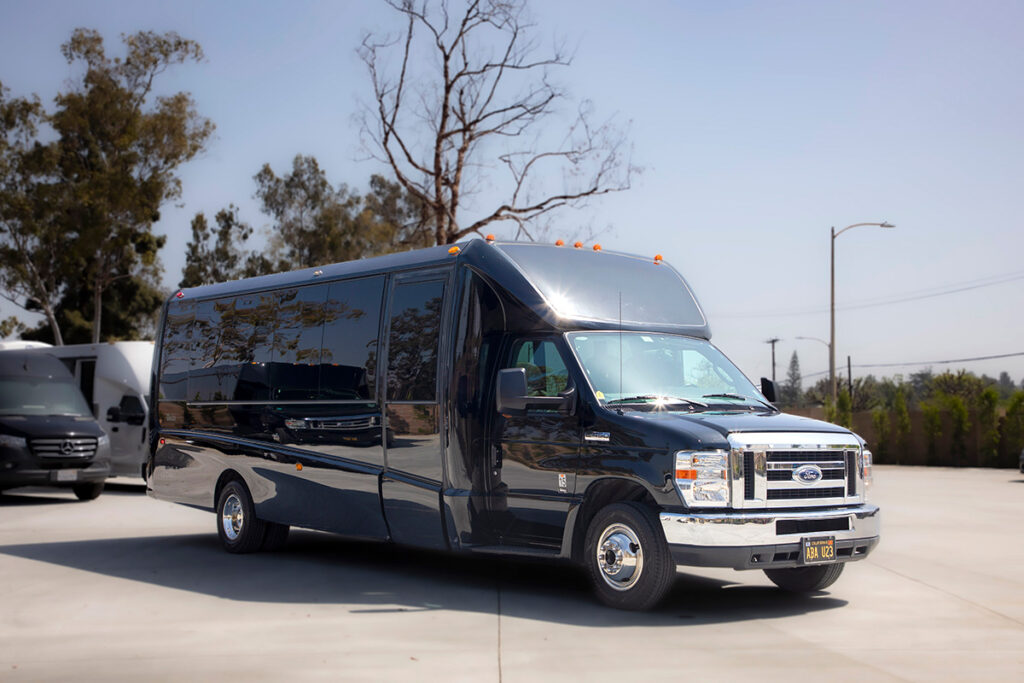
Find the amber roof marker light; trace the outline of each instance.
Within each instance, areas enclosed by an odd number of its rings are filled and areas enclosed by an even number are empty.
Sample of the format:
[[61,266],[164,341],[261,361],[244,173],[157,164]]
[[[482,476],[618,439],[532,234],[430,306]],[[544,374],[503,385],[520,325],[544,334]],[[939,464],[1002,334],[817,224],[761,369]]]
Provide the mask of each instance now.
[[663,262],[663,256],[660,254],[656,254],[653,259],[655,264],[659,264]]
[[593,246],[593,251],[598,252],[602,250],[602,248],[600,244],[596,244],[594,245]]
[[493,243],[496,239],[495,235],[493,234],[490,234],[486,235],[485,240],[489,243]]
[[582,242],[578,241],[576,241],[573,245],[575,249],[580,249],[584,246]]
[[452,246],[448,251],[449,254],[454,255],[458,254],[461,250],[460,247],[456,246]]
[[561,239],[557,239],[554,243],[556,247],[559,247],[564,246],[565,242]]

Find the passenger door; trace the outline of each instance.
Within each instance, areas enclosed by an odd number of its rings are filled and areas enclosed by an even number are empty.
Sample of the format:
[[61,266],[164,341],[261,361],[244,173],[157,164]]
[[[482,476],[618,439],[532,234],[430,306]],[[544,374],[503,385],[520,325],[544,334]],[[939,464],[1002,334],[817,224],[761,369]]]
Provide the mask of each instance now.
[[[552,410],[529,410],[525,416],[507,416],[495,414],[492,447],[499,483],[490,495],[491,515],[503,545],[530,546],[553,549],[560,548],[571,498],[574,494],[581,439],[580,420],[577,409],[568,415]],[[555,397],[576,386],[565,360],[568,356],[560,337],[518,339],[508,347],[502,368],[525,368],[529,395]],[[579,397],[573,396],[574,406]]]
[[403,544],[432,548],[447,548],[441,517],[442,459],[442,418],[439,399],[443,383],[439,367],[441,363],[446,292],[450,270],[398,274],[393,278],[389,297],[385,386],[386,443],[384,472],[381,487],[385,515],[392,539]]

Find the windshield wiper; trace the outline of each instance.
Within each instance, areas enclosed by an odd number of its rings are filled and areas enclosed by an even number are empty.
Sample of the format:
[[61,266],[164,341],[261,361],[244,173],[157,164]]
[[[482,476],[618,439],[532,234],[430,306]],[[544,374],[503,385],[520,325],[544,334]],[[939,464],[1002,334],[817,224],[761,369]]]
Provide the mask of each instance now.
[[708,404],[697,400],[679,397],[652,395],[641,395],[612,400],[607,402],[607,405],[630,403],[638,403],[648,401],[661,401],[669,403],[681,403],[708,408]]
[[771,404],[756,398],[738,394],[725,392],[720,393],[703,394],[702,398],[727,398],[748,401],[752,401],[762,405],[773,411],[777,409]]

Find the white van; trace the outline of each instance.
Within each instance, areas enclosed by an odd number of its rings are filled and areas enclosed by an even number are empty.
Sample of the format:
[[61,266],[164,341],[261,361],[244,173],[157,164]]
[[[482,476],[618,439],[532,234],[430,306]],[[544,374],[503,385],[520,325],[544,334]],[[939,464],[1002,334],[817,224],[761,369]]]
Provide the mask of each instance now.
[[141,477],[148,448],[148,401],[154,345],[153,341],[123,341],[94,344],[82,344],[49,347],[46,352],[61,360],[74,376],[98,423],[110,438],[111,454],[111,477]]

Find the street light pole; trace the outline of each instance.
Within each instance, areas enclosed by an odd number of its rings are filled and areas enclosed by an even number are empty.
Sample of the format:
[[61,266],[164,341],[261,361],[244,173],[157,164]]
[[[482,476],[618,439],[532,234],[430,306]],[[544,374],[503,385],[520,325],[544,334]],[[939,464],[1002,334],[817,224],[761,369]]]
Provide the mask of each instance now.
[[853,224],[845,227],[837,232],[832,225],[831,230],[830,277],[830,327],[829,360],[830,389],[832,405],[836,406],[837,394],[837,384],[835,370],[835,349],[836,345],[835,334],[835,241],[837,236],[852,228],[863,226],[876,226],[882,228],[895,228],[893,224],[886,222],[876,223],[866,222]]

